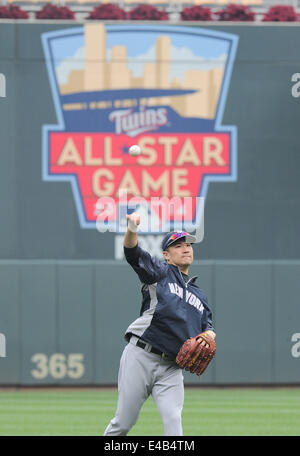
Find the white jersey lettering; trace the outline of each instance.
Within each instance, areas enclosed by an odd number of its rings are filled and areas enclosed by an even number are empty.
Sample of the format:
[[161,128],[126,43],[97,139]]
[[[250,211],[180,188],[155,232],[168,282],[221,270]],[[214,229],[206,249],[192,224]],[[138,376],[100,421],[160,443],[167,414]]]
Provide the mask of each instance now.
[[183,288],[179,287],[178,284],[174,283],[168,283],[170,290],[171,293],[175,294],[181,298],[182,300],[183,298]]
[[186,302],[187,302],[191,305],[195,307],[201,312],[203,312],[204,308],[203,304],[202,304],[201,300],[192,293],[187,291],[186,294]]
[[[201,313],[202,311],[203,313],[204,307],[200,299],[192,293],[187,290],[186,291],[186,302],[198,309]],[[176,295],[183,299],[183,288],[182,288],[176,283],[168,283],[169,287],[171,293]]]

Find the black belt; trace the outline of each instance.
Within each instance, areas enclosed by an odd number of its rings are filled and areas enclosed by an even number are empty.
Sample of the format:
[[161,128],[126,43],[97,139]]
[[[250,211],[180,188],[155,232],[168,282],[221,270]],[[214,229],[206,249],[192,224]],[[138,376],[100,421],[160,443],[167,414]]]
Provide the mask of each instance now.
[[[162,352],[152,346],[150,350],[150,352],[158,355],[164,358],[166,357],[165,353]],[[142,342],[139,339],[136,343],[136,346],[141,347],[139,348],[145,349],[145,348],[147,344]]]

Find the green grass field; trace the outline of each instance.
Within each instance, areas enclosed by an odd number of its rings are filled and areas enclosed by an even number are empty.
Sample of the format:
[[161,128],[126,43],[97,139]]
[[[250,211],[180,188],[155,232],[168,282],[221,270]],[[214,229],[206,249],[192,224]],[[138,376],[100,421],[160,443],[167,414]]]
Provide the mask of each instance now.
[[[183,413],[183,429],[186,436],[300,436],[300,388],[249,389],[241,388],[185,388],[185,403]],[[92,389],[70,390],[66,389],[54,390],[34,390],[0,391],[0,436],[16,436],[101,436],[107,424],[114,414],[117,400],[117,393],[115,389]],[[156,436],[163,435],[163,429],[158,411],[151,396],[143,407],[138,421],[131,431],[129,435],[134,436]]]

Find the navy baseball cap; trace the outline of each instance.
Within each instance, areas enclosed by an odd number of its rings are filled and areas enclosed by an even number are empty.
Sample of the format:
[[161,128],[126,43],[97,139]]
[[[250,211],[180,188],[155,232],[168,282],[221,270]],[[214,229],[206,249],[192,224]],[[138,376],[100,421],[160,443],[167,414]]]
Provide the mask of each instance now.
[[175,243],[178,239],[185,238],[187,243],[195,243],[196,241],[196,237],[184,231],[173,231],[169,233],[168,233],[164,238],[161,245],[163,251],[167,249],[171,244]]

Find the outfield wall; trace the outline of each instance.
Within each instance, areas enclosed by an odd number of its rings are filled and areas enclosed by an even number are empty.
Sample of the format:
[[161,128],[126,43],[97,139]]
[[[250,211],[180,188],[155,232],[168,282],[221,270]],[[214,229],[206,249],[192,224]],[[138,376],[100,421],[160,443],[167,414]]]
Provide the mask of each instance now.
[[[57,31],[56,39],[80,35],[86,23],[36,21],[32,23],[17,21],[0,21],[0,356],[0,380],[0,385],[81,384],[103,385],[116,382],[119,359],[124,345],[123,334],[130,322],[138,316],[140,307],[138,280],[122,258],[122,235],[110,232],[100,233],[94,228],[86,228],[81,203],[86,196],[75,179],[50,172],[50,161],[45,127],[54,129],[63,128],[60,108],[64,100],[56,94],[51,64],[64,77],[65,66],[75,49],[64,44],[46,48]],[[187,52],[193,64],[198,47],[189,48],[189,40],[182,40],[182,55],[174,36],[181,31],[211,38],[215,32],[224,34],[224,40],[230,42],[230,58],[213,54],[213,45],[206,57],[208,65],[230,63],[224,96],[216,105],[217,113],[213,133],[231,128],[230,164],[222,176],[215,170],[206,182],[204,240],[195,250],[194,274],[199,274],[199,286],[206,291],[213,310],[217,337],[217,356],[200,382],[212,384],[300,383],[300,312],[299,301],[300,245],[299,241],[300,221],[299,147],[300,89],[299,24],[145,24],[128,24],[135,33],[154,33],[157,26],[164,37],[176,25],[171,42],[177,44],[178,67],[187,65],[182,56]],[[141,237],[142,246],[153,253],[159,253],[160,235],[145,236]],[[74,66],[74,84],[80,81],[83,56],[79,47]],[[161,134],[189,134],[189,128],[178,122],[170,133],[168,123]],[[83,134],[89,136],[103,132],[92,116]],[[80,132],[80,122],[71,120],[68,132],[71,136]],[[151,65],[156,63],[150,50],[143,58]],[[197,377],[186,375],[187,383],[199,383]],[[120,24],[105,23],[106,31]],[[109,56],[111,33],[106,49]],[[130,40],[131,45],[143,40]],[[89,164],[97,158],[89,156]],[[199,174],[206,175],[200,165]]]
[[[120,355],[125,344],[123,336],[128,325],[138,316],[141,302],[140,284],[131,268],[123,262],[90,262],[45,261],[7,262],[2,261],[0,265],[0,285],[2,296],[0,311],[1,328],[5,328],[6,344],[6,358],[0,358],[0,384],[32,385],[57,384],[102,385],[116,382]],[[300,355],[300,333],[299,329],[300,313],[298,298],[300,291],[300,262],[268,261],[255,262],[237,261],[197,261],[192,268],[192,275],[198,275],[198,283],[206,292],[214,314],[214,322],[217,335],[217,355],[200,381],[196,376],[186,375],[186,383],[237,384],[299,383]]]

